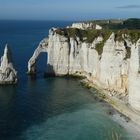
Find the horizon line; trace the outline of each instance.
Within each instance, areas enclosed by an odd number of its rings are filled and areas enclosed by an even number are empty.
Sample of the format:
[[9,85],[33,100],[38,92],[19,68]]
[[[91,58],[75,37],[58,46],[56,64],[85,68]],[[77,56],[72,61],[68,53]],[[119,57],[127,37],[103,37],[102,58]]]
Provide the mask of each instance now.
[[100,18],[86,19],[77,20],[71,19],[70,20],[66,19],[65,20],[63,19],[0,19],[0,21],[63,21],[67,22],[78,21],[88,21],[101,20],[121,20],[134,19],[140,19],[140,18],[134,17],[129,17],[127,18]]

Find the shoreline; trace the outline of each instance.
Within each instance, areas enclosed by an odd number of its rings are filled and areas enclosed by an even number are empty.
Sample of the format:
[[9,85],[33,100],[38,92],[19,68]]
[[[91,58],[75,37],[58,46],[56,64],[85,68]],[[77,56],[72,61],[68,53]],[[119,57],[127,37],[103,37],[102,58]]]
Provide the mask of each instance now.
[[[119,99],[118,98],[114,96],[110,96],[110,91],[104,89],[96,85],[92,82],[87,79],[86,76],[76,75],[67,75],[59,76],[61,75],[57,75],[52,77],[58,77],[73,78],[77,80],[79,80],[79,82],[83,87],[88,89],[89,91],[95,95],[97,96],[94,96],[100,100],[98,101],[103,101],[109,105],[112,109],[112,110],[108,112],[109,117],[114,121],[120,125],[122,127],[129,133],[127,134],[131,134],[132,137],[130,137],[134,139],[132,140],[140,140],[140,112],[138,112],[129,106],[127,102],[123,100]],[[50,77],[49,75],[48,77]]]
[[[131,134],[133,139],[135,140],[139,140],[140,138],[140,112],[138,112],[130,107],[126,102],[121,100],[114,96],[109,96],[109,91],[105,90],[94,84],[87,79],[86,78],[82,80],[80,80],[80,83],[92,93],[96,94],[97,98],[98,98],[104,101],[109,105],[116,111],[115,113],[109,112],[109,116],[111,116],[112,120],[116,122],[120,125],[130,134]],[[97,90],[97,92],[94,91]]]

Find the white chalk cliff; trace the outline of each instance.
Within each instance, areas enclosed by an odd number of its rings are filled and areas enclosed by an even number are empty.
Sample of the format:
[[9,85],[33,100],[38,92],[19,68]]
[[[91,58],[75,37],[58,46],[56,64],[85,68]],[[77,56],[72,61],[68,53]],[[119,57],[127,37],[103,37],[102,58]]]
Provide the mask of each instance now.
[[[51,75],[80,75],[85,76],[91,81],[95,84],[105,89],[109,90],[112,96],[115,95],[121,97],[121,98],[128,97],[128,101],[131,106],[136,109],[140,111],[140,53],[140,40],[132,43],[129,38],[124,38],[124,40],[120,41],[115,40],[115,35],[113,32],[110,36],[104,43],[102,53],[100,53],[95,47],[103,41],[103,36],[99,36],[94,39],[92,43],[88,43],[85,41],[81,41],[78,36],[72,37],[64,35],[61,35],[57,33],[55,28],[51,28],[49,32],[49,37],[42,40],[31,58],[28,63],[28,73],[35,73],[35,65],[37,58],[41,52],[46,52],[48,55],[46,74]],[[128,50],[131,50],[131,56],[128,57]]]
[[17,73],[13,66],[12,62],[11,55],[10,51],[7,45],[5,47],[3,56],[1,57],[0,70],[0,84],[15,84],[17,81]]
[[82,22],[84,23],[74,23],[70,26],[67,26],[67,28],[76,28],[84,30],[87,29],[95,29],[100,30],[103,28],[101,26],[92,22],[86,22],[88,23]]

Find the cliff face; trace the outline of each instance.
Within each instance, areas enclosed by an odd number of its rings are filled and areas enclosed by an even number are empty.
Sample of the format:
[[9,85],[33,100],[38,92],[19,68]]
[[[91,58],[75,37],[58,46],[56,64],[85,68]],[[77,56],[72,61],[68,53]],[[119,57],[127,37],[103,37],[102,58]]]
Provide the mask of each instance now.
[[[42,51],[47,53],[48,55],[46,74],[51,75],[79,75],[86,76],[88,80],[92,81],[95,84],[105,89],[110,91],[111,96],[115,95],[120,97],[118,98],[125,98],[129,97],[128,100],[131,106],[140,111],[140,87],[139,83],[140,81],[140,69],[139,71],[140,63],[139,58],[140,56],[139,52],[140,44],[140,40],[134,42],[130,41],[129,36],[122,34],[122,40],[116,39],[116,35],[113,33],[105,40],[103,35],[100,34],[94,38],[92,42],[83,41],[87,39],[85,38],[82,40],[80,36],[70,36],[65,33],[63,35],[58,33],[56,28],[52,28],[49,32],[49,37],[43,40],[39,45],[31,58],[28,63],[28,73],[35,73],[35,63],[38,56]],[[131,52],[131,57],[129,56]]]
[[138,110],[140,110],[140,40],[138,40],[136,44],[132,45],[131,50],[131,56],[130,63],[129,74],[128,78],[129,76],[129,82],[128,86],[129,94],[129,102],[132,106]]
[[13,66],[12,61],[10,50],[8,49],[7,44],[5,47],[3,56],[1,57],[0,70],[0,84],[15,84],[17,81],[17,73]]
[[115,35],[113,32],[112,34],[109,39],[108,39],[104,45],[103,50],[102,56],[100,62],[100,69],[99,80],[102,86],[107,88],[107,89],[116,91],[120,93],[125,93],[127,92],[128,70],[129,60],[125,60],[126,54],[126,47],[124,44],[124,42],[115,41]]

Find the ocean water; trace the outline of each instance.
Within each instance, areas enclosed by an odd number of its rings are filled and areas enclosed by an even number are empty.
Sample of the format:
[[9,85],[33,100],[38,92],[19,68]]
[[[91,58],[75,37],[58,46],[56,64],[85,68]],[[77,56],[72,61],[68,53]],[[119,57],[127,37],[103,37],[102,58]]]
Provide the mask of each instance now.
[[[37,64],[38,70],[36,79],[32,79],[26,75],[27,69],[27,63],[32,54],[34,50],[42,39],[48,35],[48,29],[51,27],[63,27],[70,24],[72,22],[48,21],[0,21],[0,55],[2,55],[5,43],[8,43],[10,48],[13,55],[14,66],[15,66],[18,72],[18,84],[14,86],[0,86],[0,140],[119,140],[129,140],[130,138],[128,133],[118,124],[112,120],[108,113],[110,111],[110,107],[107,104],[96,99],[94,95],[88,90],[83,88],[77,80],[70,78],[51,78],[43,79],[43,71],[45,70],[47,57],[46,54],[42,54],[39,58]],[[113,137],[119,137],[117,139]]]

